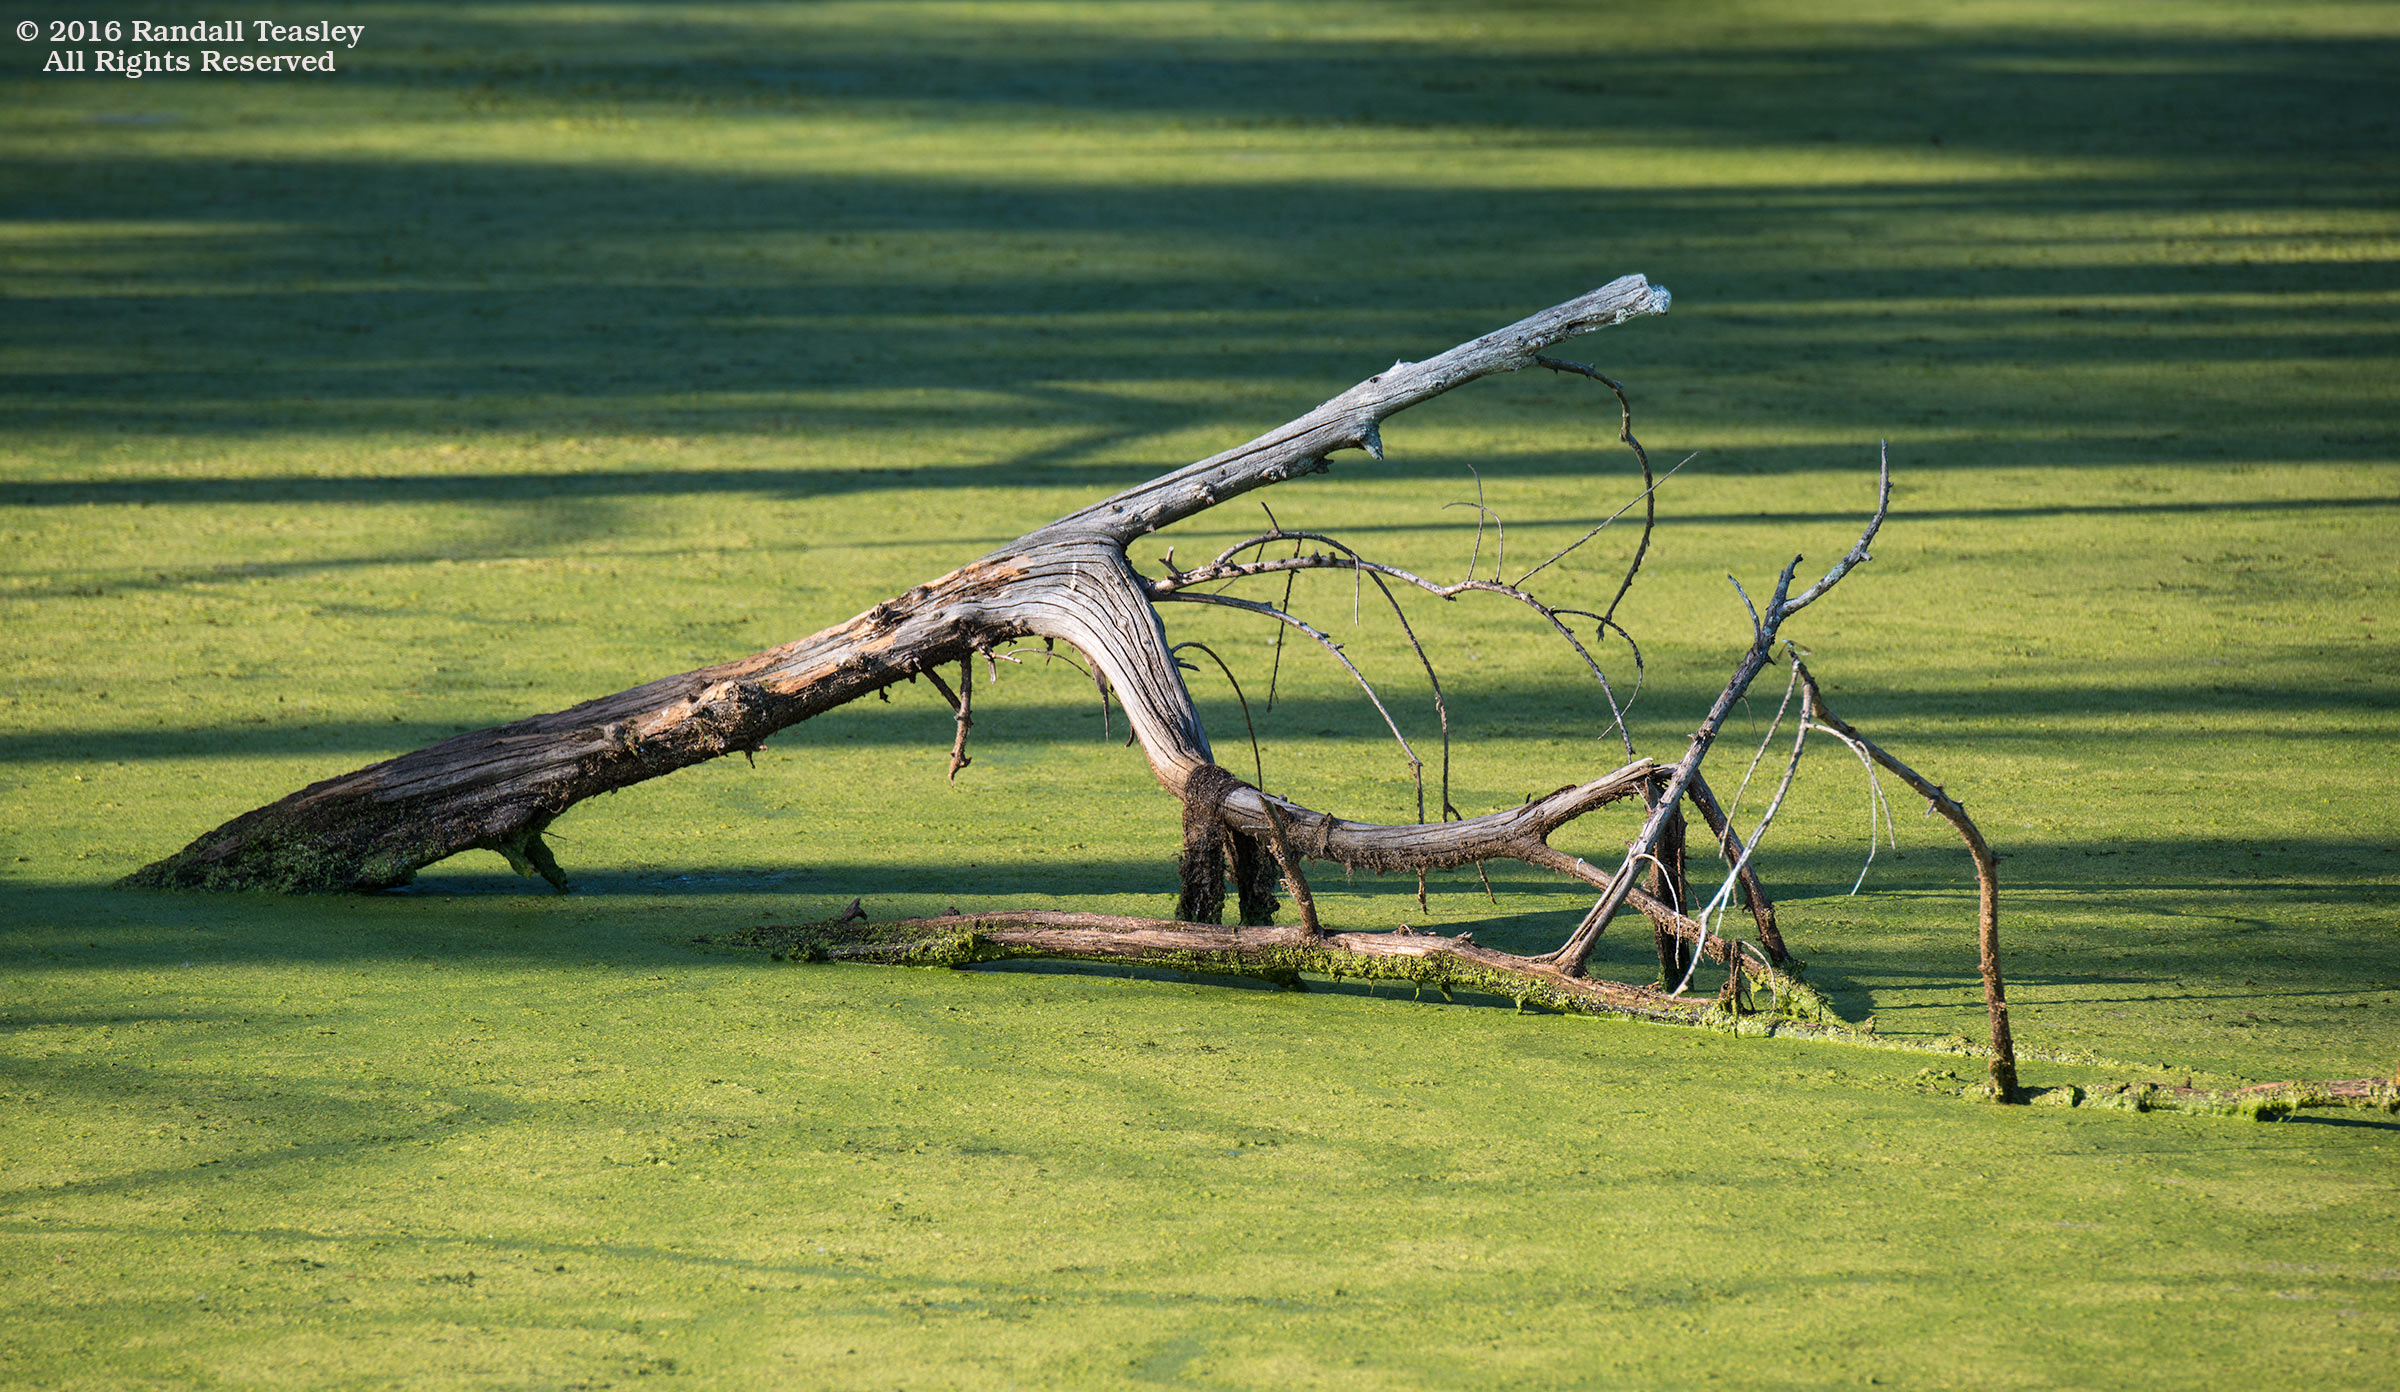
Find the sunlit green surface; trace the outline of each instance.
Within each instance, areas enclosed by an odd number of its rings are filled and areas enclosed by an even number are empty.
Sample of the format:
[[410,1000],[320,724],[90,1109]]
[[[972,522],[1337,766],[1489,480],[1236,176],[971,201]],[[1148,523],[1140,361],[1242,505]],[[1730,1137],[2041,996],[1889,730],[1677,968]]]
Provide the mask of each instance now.
[[[9,52],[0,140],[0,954],[0,1383],[33,1386],[1345,1386],[2389,1386],[2400,1319],[2394,1122],[2366,1114],[2285,1124],[1972,1106],[1944,1060],[1341,995],[1110,978],[768,965],[690,942],[756,921],[994,906],[1166,911],[1176,816],[1074,673],[1024,666],[981,685],[975,765],[946,786],[947,714],[918,688],[790,732],[751,768],[705,767],[574,810],[553,834],[580,891],[554,899],[473,856],[372,901],[135,896],[105,886],[235,812],[383,755],[812,632],[1105,491],[1249,436],[1393,360],[1423,355],[1633,270],[1673,288],[1676,309],[1572,349],[1626,380],[1668,483],[1651,566],[1623,612],[1649,660],[1635,735],[1671,753],[1745,640],[1729,570],[1755,593],[1794,551],[1830,561],[1870,504],[1875,440],[1892,441],[1897,509],[1871,564],[1793,627],[1844,713],[1963,796],[2003,852],[2020,1040],[2131,1067],[2029,1066],[2029,1082],[2368,1076],[2400,1061],[2395,662],[2396,12],[2376,6],[1395,7],[1388,5],[568,6],[343,6],[369,33],[333,79],[40,78],[38,43]],[[1578,535],[1632,492],[1589,383],[1493,381],[1392,421],[1389,453],[1265,495],[1284,524],[1338,530],[1402,565],[1462,573],[1475,465],[1521,565]],[[1767,863],[1813,980],[1890,1037],[1980,1036],[1964,856],[1912,807],[1855,899],[1867,794],[1837,749],[1814,753]],[[1465,606],[1416,609],[1460,726],[1455,801],[1473,814],[1614,766],[1591,688],[1526,625]],[[1328,663],[1289,649],[1262,733],[1269,786],[1360,818],[1414,815],[1406,768]],[[1561,938],[1586,901],[1529,870],[1495,868],[1496,902],[1468,875],[1318,885],[1343,927],[1426,924],[1521,948]],[[1327,580],[1298,599],[1348,643],[1430,757],[1431,714],[1389,632]],[[1183,608],[1167,618],[1226,655],[1260,708],[1272,635]],[[1612,528],[1552,593],[1604,605],[1632,540]],[[1244,501],[1136,553],[1209,554],[1265,519]],[[1239,713],[1214,673],[1195,679],[1225,762],[1248,767]],[[1781,689],[1771,674],[1720,761],[1730,785]],[[1603,969],[1647,980],[1647,933],[1618,931]],[[1601,817],[1560,843],[1599,858],[1627,829]]]

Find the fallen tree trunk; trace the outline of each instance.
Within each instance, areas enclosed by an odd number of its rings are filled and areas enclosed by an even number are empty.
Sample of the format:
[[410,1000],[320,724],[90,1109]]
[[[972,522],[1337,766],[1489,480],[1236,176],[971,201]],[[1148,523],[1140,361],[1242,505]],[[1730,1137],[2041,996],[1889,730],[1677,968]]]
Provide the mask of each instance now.
[[[944,951],[1097,957],[1165,965],[1205,959],[1248,974],[1291,975],[1302,961],[1336,972],[1470,983],[1561,1009],[1691,1021],[1714,1008],[1683,993],[1703,961],[1727,969],[1719,1003],[1740,1019],[1748,982],[1767,983],[1784,1006],[1830,1023],[1825,1003],[1797,981],[1751,858],[1774,806],[1744,841],[1699,771],[1710,746],[1755,677],[1776,660],[1781,625],[1861,564],[1891,499],[1888,464],[1862,537],[1819,581],[1793,593],[1799,556],[1782,570],[1735,671],[1678,761],[1662,766],[1636,752],[1614,686],[1569,620],[1591,620],[1594,646],[1621,636],[1638,668],[1641,653],[1615,615],[1648,550],[1656,483],[1621,386],[1592,368],[1539,355],[1561,340],[1668,308],[1668,293],[1633,275],[1420,363],[1399,362],[1275,431],[1097,502],[832,628],[746,659],[673,676],[571,708],[460,736],[320,783],[236,818],[127,878],[132,886],[213,890],[370,891],[405,884],[421,866],[479,847],[567,888],[542,833],[576,802],[734,751],[753,751],[779,730],[917,675],[927,675],[957,715],[950,776],[968,765],[972,669],[953,691],[938,669],[1028,638],[1069,645],[1123,710],[1159,784],[1186,804],[1180,919],[1212,922],[1222,915],[1228,857],[1245,923],[1271,923],[1277,878],[1300,907],[1300,928],[1224,931],[1195,924],[1028,916],[813,934],[811,951],[902,961]],[[1525,586],[1609,525],[1607,521],[1508,582],[1496,540],[1490,579],[1478,576],[1482,521],[1465,581],[1446,585],[1370,559],[1332,536],[1273,528],[1196,568],[1143,579],[1126,552],[1134,540],[1243,494],[1328,468],[1332,454],[1357,448],[1380,460],[1382,419],[1484,376],[1537,365],[1602,382],[1620,403],[1620,437],[1642,469],[1645,514],[1643,537],[1605,613],[1554,607]],[[1319,643],[1359,681],[1406,754],[1420,791],[1417,824],[1353,822],[1270,795],[1219,767],[1181,674],[1180,645],[1169,645],[1155,606],[1168,601],[1226,605],[1269,618]],[[1485,816],[1461,816],[1449,801],[1449,721],[1436,671],[1394,590],[1451,600],[1488,595],[1532,610],[1584,663],[1613,713],[1628,761],[1614,770]],[[1418,874],[1468,864],[1510,858],[1583,882],[1599,896],[1567,944],[1534,959],[1419,934],[1327,934],[1318,920],[1301,862]],[[1313,570],[1346,570],[1384,597],[1424,669],[1444,731],[1439,819],[1426,821],[1424,766],[1364,677],[1327,635],[1279,606],[1224,594],[1227,583],[1278,576]],[[1592,945],[1624,905],[1651,920],[1666,990],[1586,980]],[[1613,873],[1551,847],[1549,836],[1592,810],[1635,797],[1646,810],[1642,827]],[[1683,804],[1689,802],[1732,867],[1713,901],[1690,905]],[[2014,1087],[1987,875],[1983,941],[2000,1096]],[[1754,912],[1757,941],[1733,940],[1715,928],[1737,890]]]
[[[472,848],[487,849],[564,889],[566,882],[542,832],[575,802],[732,752],[753,750],[777,731],[916,675],[1019,638],[1056,639],[1084,652],[1117,695],[1161,785],[1180,798],[1193,772],[1214,762],[1209,743],[1156,617],[1150,586],[1134,571],[1125,550],[1137,538],[1253,490],[1326,469],[1332,453],[1359,448],[1380,459],[1382,419],[1483,376],[1529,367],[1540,350],[1577,335],[1668,309],[1668,292],[1634,275],[1419,363],[1397,363],[1277,430],[1098,502],[836,626],[764,654],[659,680],[569,709],[463,735],[314,785],[232,820],[126,879],[131,886],[208,890],[365,891],[404,885],[420,867]],[[1283,803],[1312,856],[1386,868],[1453,865],[1529,846],[1539,819],[1511,813],[1428,827],[1386,828],[1346,822]],[[1226,804],[1247,835],[1262,834],[1267,816],[1253,788]],[[1544,799],[1562,821],[1607,800],[1588,784],[1571,809]]]

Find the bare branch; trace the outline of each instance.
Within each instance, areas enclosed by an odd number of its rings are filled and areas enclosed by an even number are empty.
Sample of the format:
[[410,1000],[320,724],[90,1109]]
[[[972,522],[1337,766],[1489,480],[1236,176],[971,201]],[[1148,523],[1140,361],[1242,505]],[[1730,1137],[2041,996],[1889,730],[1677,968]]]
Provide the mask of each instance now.
[[1377,426],[1392,414],[1486,375],[1523,369],[1544,349],[1584,333],[1667,310],[1672,296],[1638,276],[1627,276],[1574,300],[1421,362],[1397,363],[1299,418],[1234,449],[1193,464],[1093,504],[1027,537],[1032,542],[1067,533],[1106,537],[1121,545],[1241,494],[1324,468],[1327,455],[1346,449],[1380,449]]
[[1990,1028],[1990,1077],[1997,1100],[2012,1101],[2019,1089],[2001,965],[1998,923],[1997,859],[1963,806],[1940,787],[1893,756],[1827,709],[1814,677],[1795,659],[1817,724],[1845,738],[1927,799],[1930,807],[1950,822],[1965,842],[1975,866],[1979,888],[1978,953]]
[[[1785,601],[1798,557],[1779,576],[1774,594],[1754,627],[1752,642],[1674,769],[1667,789],[1628,852],[1607,893],[1565,944],[1548,958],[1572,973],[1581,971],[1596,941],[1633,887],[1640,856],[1652,852],[1676,804],[1692,780],[1731,711],[1770,658],[1780,625],[1800,606]],[[1865,547],[1880,526],[1888,510],[1890,479],[1887,450],[1879,467],[1879,502],[1859,541],[1825,579],[1802,595],[1803,602],[1813,602],[1867,557]]]
[[953,709],[956,729],[948,772],[948,782],[955,784],[957,773],[972,762],[966,752],[967,736],[972,727],[971,704],[973,678],[971,660],[962,658],[960,664],[960,688],[955,694],[934,669],[927,669],[924,674]]
[[1241,609],[1274,618],[1314,639],[1346,668],[1374,706],[1403,752],[1417,780],[1420,813],[1422,809],[1422,762],[1399,729],[1372,685],[1342,650],[1342,646],[1304,621],[1273,605],[1216,594],[1193,591],[1174,591],[1158,597]]
[[[1763,630],[1764,624],[1758,610],[1737,578],[1729,573],[1726,578],[1733,586],[1748,611],[1754,633]],[[1788,579],[1789,571],[1785,573]]]
[[[1781,586],[1779,586],[1779,605],[1782,617],[1797,612],[1833,587],[1854,567],[1871,559],[1867,549],[1887,515],[1890,498],[1891,480],[1888,458],[1888,441],[1879,444],[1879,489],[1877,505],[1874,514],[1858,541],[1818,582],[1787,602],[1780,602]],[[1786,585],[1791,573],[1787,567]]]
[[1323,933],[1299,856],[1293,852],[1288,842],[1280,810],[1272,799],[1262,799],[1267,823],[1269,848],[1283,875],[1284,881],[1300,915],[1304,934],[1311,938],[1321,937]]

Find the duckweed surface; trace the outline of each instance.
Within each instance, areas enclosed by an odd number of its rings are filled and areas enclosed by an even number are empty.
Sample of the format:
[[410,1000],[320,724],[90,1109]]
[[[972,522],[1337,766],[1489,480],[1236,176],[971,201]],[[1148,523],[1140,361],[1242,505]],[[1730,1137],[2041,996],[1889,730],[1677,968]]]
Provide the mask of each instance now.
[[[1631,726],[1645,750],[1677,748],[1746,639],[1740,602],[1795,552],[1826,562],[1855,535],[1888,437],[1897,499],[1873,561],[1792,628],[1843,714],[1960,795],[2001,852],[2017,1033],[2030,1086],[2122,1099],[2143,1084],[2389,1075],[2400,1059],[2400,683],[2393,656],[2400,10],[2327,4],[2096,8],[2002,0],[1968,5],[347,5],[367,33],[324,78],[41,76],[42,43],[7,54],[0,154],[0,1385],[49,1388],[206,1387],[2381,1387],[2400,1377],[2400,1126],[2366,1111],[2263,1119],[1974,1102],[1975,1060],[1519,1013],[1388,985],[1283,992],[1092,971],[928,970],[767,961],[693,939],[841,910],[1168,909],[1178,821],[1079,675],[1034,661],[979,682],[974,766],[947,785],[948,711],[917,687],[789,731],[765,750],[575,808],[549,835],[577,890],[561,897],[479,852],[376,898],[152,895],[110,885],[233,814],[377,757],[813,632],[1109,490],[1251,436],[1394,360],[1420,357],[1633,270],[1673,288],[1675,310],[1573,349],[1627,383],[1666,484],[1651,563],[1623,612],[1647,664]],[[1268,496],[1283,524],[1335,531],[1421,572],[1465,573],[1479,471],[1514,573],[1632,496],[1605,396],[1579,380],[1514,376],[1393,419],[1382,464],[1354,457]],[[1889,1038],[1980,1041],[1969,866],[1910,804],[1857,894],[1868,793],[1846,753],[1819,748],[1762,854],[1812,986]],[[1473,815],[1616,765],[1591,684],[1529,627],[1465,603],[1416,610],[1460,730],[1455,801]],[[1407,771],[1337,668],[1289,647],[1264,710],[1274,637],[1233,615],[1174,611],[1249,687],[1269,787],[1361,819],[1413,816]],[[1587,904],[1563,882],[1498,866],[1493,881],[1318,877],[1329,923],[1429,927],[1520,951],[1560,940]],[[1391,630],[1326,578],[1299,588],[1429,749],[1433,715]],[[1618,523],[1554,577],[1557,599],[1603,606],[1632,543]],[[1264,523],[1246,501],[1156,539],[1190,564]],[[1227,763],[1246,764],[1239,711],[1212,668],[1192,679]],[[1779,693],[1763,683],[1719,759],[1727,792]],[[1616,931],[1600,969],[1648,981],[1648,933]],[[1597,858],[1631,831],[1620,808],[1558,839]]]

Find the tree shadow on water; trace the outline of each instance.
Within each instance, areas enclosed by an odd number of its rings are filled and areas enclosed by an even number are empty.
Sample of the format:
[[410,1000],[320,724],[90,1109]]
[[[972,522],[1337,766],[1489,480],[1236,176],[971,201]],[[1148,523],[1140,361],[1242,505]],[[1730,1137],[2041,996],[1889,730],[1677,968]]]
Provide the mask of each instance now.
[[[2391,42],[2350,38],[1842,26],[1731,47],[1652,39],[1636,64],[1593,65],[1628,42],[1601,14],[1561,8],[1515,48],[1281,34],[1166,37],[978,19],[944,30],[904,6],[848,21],[746,5],[559,21],[554,6],[390,11],[440,42],[360,61],[322,101],[395,101],[403,113],[666,123],[703,109],[791,127],[911,116],[991,133],[1007,121],[1183,122],[1197,161],[1241,131],[1324,128],[1330,138],[1467,140],[1459,150],[1674,148],[1777,156],[1782,174],[1661,186],[1456,188],[1413,180],[1246,178],[1171,160],[1098,178],[611,160],[606,137],[483,160],[405,146],[388,155],[237,156],[176,142],[182,122],[211,129],[232,89],[148,84],[110,100],[169,119],[93,149],[89,103],[17,102],[22,147],[0,178],[29,241],[10,304],[12,342],[41,365],[9,379],[21,431],[154,431],[234,440],[264,433],[882,430],[895,407],[846,393],[939,382],[906,409],[965,428],[1097,412],[1028,384],[1218,382],[1312,401],[1374,366],[1377,351],[1426,352],[1587,287],[1593,225],[1606,227],[1612,265],[1638,263],[1686,293],[1675,327],[1638,349],[1656,379],[1694,382],[1721,368],[1723,338],[1804,351],[1816,378],[1862,385],[1861,420],[1921,417],[1914,384],[1875,385],[1904,360],[1947,370],[1943,411],[1960,420],[2016,416],[2023,388],[1991,376],[2033,354],[2062,371],[2140,359],[2161,368],[2389,351],[2379,304],[2317,306],[2299,320],[2254,298],[2323,281],[2321,269],[2225,255],[2281,234],[2268,229],[2201,230],[2134,263],[2078,233],[2030,258],[1997,227],[2209,208],[2265,216],[2389,206],[2373,179],[2298,181],[2291,156],[2368,166],[2390,143]],[[2266,422],[2134,450],[2142,458],[2351,456],[2337,436],[2386,432],[2372,415],[2323,416],[2297,437]],[[1061,466],[1216,414],[1151,392]],[[2099,428],[2155,419],[2146,407],[2079,398],[2043,404],[2049,422]],[[454,497],[513,485],[422,476],[377,481],[361,496]],[[1763,382],[1723,399],[1731,427],[1780,419],[1789,394]],[[2349,292],[2400,286],[2400,262],[2362,254],[2339,270]],[[838,475],[731,481],[803,492],[874,486]],[[1793,150],[1841,153],[1884,176],[1805,169]],[[919,484],[1008,479],[997,463],[917,478]],[[1876,311],[1741,321],[1742,313],[1806,306]],[[1930,265],[1892,264],[1890,242],[1941,250]],[[1495,227],[1522,229],[1507,258],[1481,255]],[[80,136],[73,154],[43,155],[45,126]],[[103,493],[12,493],[29,502],[119,500]],[[168,499],[228,496],[160,480]],[[703,468],[687,487],[730,486]]]

